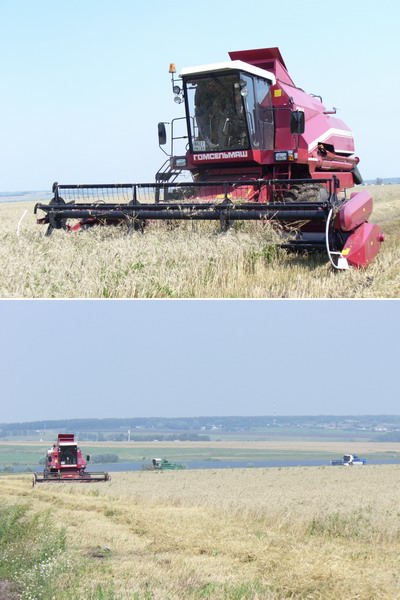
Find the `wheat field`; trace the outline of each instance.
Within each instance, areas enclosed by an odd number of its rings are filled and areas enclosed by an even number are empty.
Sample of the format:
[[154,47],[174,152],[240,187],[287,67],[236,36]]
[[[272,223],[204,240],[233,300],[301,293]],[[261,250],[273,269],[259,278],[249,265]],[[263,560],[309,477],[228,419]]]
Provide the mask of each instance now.
[[[277,247],[278,234],[272,226],[258,223],[240,223],[226,234],[218,234],[218,225],[208,223],[183,223],[175,227],[162,223],[149,224],[144,234],[126,235],[126,227],[96,228],[76,234],[69,234],[61,230],[54,232],[51,238],[44,237],[45,227],[36,225],[32,203],[0,204],[0,298],[396,298],[400,296],[400,255],[398,241],[400,237],[400,185],[371,187],[374,200],[374,211],[372,219],[383,227],[386,237],[380,254],[367,270],[333,271],[325,256],[300,256],[287,253]],[[15,233],[19,224],[19,236]]]
[[[0,490],[3,501],[27,504],[31,513],[49,510],[53,522],[66,529],[66,551],[72,571],[60,580],[53,579],[52,597],[88,600],[92,598],[164,600],[230,599],[245,600],[310,599],[361,600],[394,599],[400,597],[400,521],[399,516],[400,466],[372,466],[352,468],[336,467],[264,469],[239,469],[167,472],[135,472],[115,474],[111,482],[99,484],[42,484],[31,489],[29,475],[0,477]],[[84,572],[76,566],[83,563],[87,564]]]

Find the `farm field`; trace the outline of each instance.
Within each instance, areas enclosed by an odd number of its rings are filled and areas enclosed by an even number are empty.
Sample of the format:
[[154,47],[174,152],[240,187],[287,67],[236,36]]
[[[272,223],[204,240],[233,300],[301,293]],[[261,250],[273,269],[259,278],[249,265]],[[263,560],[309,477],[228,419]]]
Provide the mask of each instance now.
[[[400,294],[399,244],[400,230],[400,185],[370,187],[374,200],[374,212],[371,220],[382,226],[386,237],[381,254],[367,270],[333,271],[324,256],[302,256],[290,255],[277,247],[277,234],[272,227],[255,223],[239,224],[227,234],[216,235],[217,225],[202,223],[188,223],[175,227],[162,223],[148,225],[145,234],[126,235],[126,228],[97,228],[73,235],[57,230],[50,239],[44,237],[45,227],[36,225],[33,213],[33,203],[19,203],[0,204],[0,298],[398,298]],[[26,215],[20,225],[20,236],[16,235],[17,226],[26,209]]]
[[[56,563],[38,549],[36,563],[15,574],[10,567],[6,578],[16,580],[23,598],[94,600],[181,600],[226,600],[306,599],[364,600],[397,598],[400,585],[398,562],[400,550],[400,526],[398,500],[400,492],[400,467],[388,465],[345,469],[337,468],[230,469],[218,471],[140,472],[115,474],[111,482],[100,484],[42,484],[32,489],[29,475],[0,476],[1,509],[3,514],[12,507],[25,506],[25,513],[19,520],[31,523],[20,535],[34,533],[38,544],[42,540],[41,523],[47,532],[47,549],[59,529],[65,529],[58,544],[53,541]],[[15,533],[6,550],[10,558],[17,543]],[[15,517],[14,531],[19,531]]]
[[[334,458],[339,458],[345,453],[351,453],[361,455],[367,459],[380,459],[387,458],[400,460],[400,443],[385,443],[343,440],[339,442],[279,441],[253,442],[227,441],[215,442],[121,442],[81,442],[80,446],[84,454],[89,454],[93,457],[109,453],[116,454],[121,462],[134,462],[147,461],[153,457],[165,457],[171,460],[184,461],[200,461],[204,460],[225,461],[243,461],[243,466],[262,460],[310,460],[315,459],[326,460],[327,464]],[[43,456],[51,444],[44,442],[0,442],[0,466],[23,465],[38,467],[38,462]]]

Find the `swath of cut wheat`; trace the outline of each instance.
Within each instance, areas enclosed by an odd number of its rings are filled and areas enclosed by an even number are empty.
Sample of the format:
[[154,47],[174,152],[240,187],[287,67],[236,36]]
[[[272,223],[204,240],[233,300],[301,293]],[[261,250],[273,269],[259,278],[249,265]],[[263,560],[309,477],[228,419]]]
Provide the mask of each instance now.
[[400,495],[400,467],[387,465],[349,468],[340,467],[208,470],[200,471],[116,473],[110,483],[86,485],[44,485],[31,488],[29,476],[0,476],[0,490],[4,501],[28,503],[32,513],[49,509],[55,522],[66,529],[68,555],[72,561],[81,558],[90,562],[79,581],[82,597],[89,599],[96,588],[109,591],[113,599],[150,598],[157,600],[176,599],[265,599],[302,598],[334,600],[398,598],[399,583],[400,525],[398,499]]

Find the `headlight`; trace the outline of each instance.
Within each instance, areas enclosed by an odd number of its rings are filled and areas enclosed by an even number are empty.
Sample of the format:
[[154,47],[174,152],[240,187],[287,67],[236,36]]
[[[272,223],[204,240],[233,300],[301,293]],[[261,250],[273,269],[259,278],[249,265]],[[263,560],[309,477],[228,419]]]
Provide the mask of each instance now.
[[282,152],[275,152],[274,157],[275,155],[275,161],[287,161],[288,159],[288,152],[284,151]]
[[176,158],[174,161],[176,167],[179,168],[185,168],[187,165],[186,158]]
[[276,152],[274,153],[275,161],[290,161],[297,160],[298,158],[298,153],[292,150],[288,150],[290,151],[284,151]]

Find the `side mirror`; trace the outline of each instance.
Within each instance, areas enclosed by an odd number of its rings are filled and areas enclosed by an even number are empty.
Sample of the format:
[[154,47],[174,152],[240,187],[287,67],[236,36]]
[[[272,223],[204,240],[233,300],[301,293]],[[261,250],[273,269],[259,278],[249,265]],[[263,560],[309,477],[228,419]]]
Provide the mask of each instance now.
[[86,457],[86,461],[89,462],[90,460],[90,455],[87,455]]
[[161,122],[162,123],[158,123],[158,133],[159,145],[161,146],[166,144],[167,142],[167,136],[166,131],[165,124]]
[[291,133],[296,134],[300,134],[304,133],[305,129],[305,116],[304,111],[296,110],[298,111],[293,111],[291,115]]
[[48,455],[47,459],[49,463],[52,461],[52,456],[50,455]]

